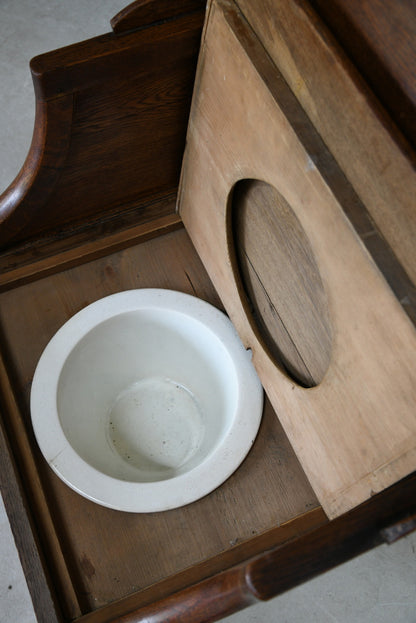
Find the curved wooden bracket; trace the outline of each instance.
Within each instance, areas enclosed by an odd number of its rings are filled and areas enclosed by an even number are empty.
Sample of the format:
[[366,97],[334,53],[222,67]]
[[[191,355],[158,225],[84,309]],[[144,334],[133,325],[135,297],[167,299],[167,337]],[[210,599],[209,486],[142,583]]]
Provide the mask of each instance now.
[[[202,0],[178,2],[167,13],[168,21],[159,21],[168,2],[136,2],[112,21],[120,37],[111,33],[36,57],[31,62],[37,107],[32,145],[22,170],[12,184],[0,198],[0,250],[9,252],[22,245],[38,244],[39,240],[59,240],[96,224],[111,221],[115,232],[126,215],[135,226],[146,221],[145,204],[176,192],[178,183],[204,14]],[[11,269],[9,260],[2,262],[0,256],[0,273]],[[131,28],[140,23],[142,28],[131,32]]]
[[[60,177],[61,171],[67,157],[70,141],[73,110],[73,95],[69,95],[55,100],[44,102],[38,100],[36,104],[35,126],[32,141],[27,158],[20,172],[14,181],[0,197],[0,219],[1,227],[0,239],[5,241],[13,239],[18,232],[30,224],[32,215],[36,214],[42,206],[47,202],[55,187]],[[15,210],[20,205],[25,206],[24,210]]]

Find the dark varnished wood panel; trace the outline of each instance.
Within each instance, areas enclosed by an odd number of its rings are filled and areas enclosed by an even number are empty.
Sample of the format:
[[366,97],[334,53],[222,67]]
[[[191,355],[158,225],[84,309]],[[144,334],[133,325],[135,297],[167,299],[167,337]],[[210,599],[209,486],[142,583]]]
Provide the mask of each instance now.
[[[73,109],[73,97],[72,93],[52,101],[36,101],[36,121],[30,149],[24,165],[14,181],[0,196],[0,241],[3,236],[3,247],[9,246],[8,234],[13,234],[14,230],[24,229],[30,222],[31,217],[30,210],[38,211],[41,206],[47,203],[60,177],[60,172],[64,165],[69,148]],[[14,213],[19,205],[18,216]],[[15,227],[11,224],[16,221]]]
[[[406,514],[412,506],[416,491],[416,476],[413,475],[340,518],[315,529],[310,529],[307,534],[298,533],[295,538],[260,555],[227,570],[141,608],[135,609],[131,601],[132,609],[122,619],[123,623],[204,623],[220,620],[236,610],[246,607],[257,600],[267,600],[334,566],[383,542],[386,534],[401,533],[410,527]],[[109,623],[113,621],[110,606],[105,613],[96,612],[82,618],[82,623]]]
[[416,472],[393,487],[389,488],[348,513],[307,535],[301,536],[295,545],[288,544],[249,563],[247,572],[253,592],[259,599],[266,600],[314,576],[344,560],[351,558],[385,541],[385,527],[392,525],[400,531],[400,526],[406,527],[406,520],[409,514],[414,513],[416,502]]
[[[50,587],[44,568],[42,556],[39,547],[39,543],[33,530],[33,525],[27,511],[27,500],[21,488],[18,475],[19,471],[13,458],[13,453],[3,429],[4,401],[2,399],[2,411],[0,421],[0,447],[1,493],[9,519],[17,548],[20,553],[20,558],[27,582],[31,589],[32,595],[36,595],[33,605],[39,623],[54,623],[58,621],[60,616],[60,607],[54,600],[53,592]],[[72,613],[76,616],[80,612],[75,604]]]
[[[4,465],[0,476],[1,487],[14,536],[35,608],[40,623],[51,623],[65,611],[72,619],[80,615],[79,600],[75,594],[49,507],[32,452],[33,442],[33,432],[26,428],[16,397],[11,386],[11,375],[5,364],[1,353],[0,365],[1,425],[4,429],[5,443],[9,442],[9,447],[5,449],[8,455],[3,457]],[[66,588],[59,592],[59,600],[53,587]],[[42,530],[39,530],[38,516],[42,516]],[[19,452],[16,452],[15,440],[19,440]],[[30,488],[25,486],[25,482],[30,482]]]
[[180,219],[174,212],[177,195],[173,194],[137,206],[137,209],[119,216],[116,220],[111,218],[73,232],[69,238],[52,237],[22,245],[0,255],[0,289],[7,289],[12,285],[18,285],[59,271],[112,253],[123,248],[134,245],[138,240],[143,241],[182,227]]
[[[238,562],[287,536],[285,528],[280,534],[277,527],[317,507],[317,502],[273,411],[267,402],[260,433],[252,450],[243,464],[225,484],[210,495],[189,506],[164,513],[145,515],[126,514],[103,508],[84,499],[65,486],[51,471],[40,456],[33,440],[35,457],[71,578],[83,612],[87,613],[111,602],[131,595],[195,566],[194,581],[220,570],[226,559],[228,565]],[[220,302],[186,234],[182,229],[104,258],[0,294],[0,318],[3,334],[3,345],[12,374],[21,412],[31,436],[28,402],[31,380],[38,358],[49,339],[68,318],[91,301],[116,291],[133,287],[167,287],[195,294],[219,306]],[[47,539],[40,514],[37,519],[43,537]],[[262,536],[270,531],[272,535],[270,540]]]
[[126,7],[117,14],[111,21],[111,25],[115,33],[120,33],[139,28],[156,21],[171,19],[185,13],[194,11],[205,7],[206,0],[175,0],[175,2],[168,0],[137,0]]
[[178,182],[204,13],[202,9],[171,20],[121,35],[109,34],[36,57],[31,62],[37,105],[33,140],[26,162],[17,178],[0,198],[0,248],[9,250],[19,244],[53,236],[63,238],[82,226],[130,212],[144,200],[173,192]]

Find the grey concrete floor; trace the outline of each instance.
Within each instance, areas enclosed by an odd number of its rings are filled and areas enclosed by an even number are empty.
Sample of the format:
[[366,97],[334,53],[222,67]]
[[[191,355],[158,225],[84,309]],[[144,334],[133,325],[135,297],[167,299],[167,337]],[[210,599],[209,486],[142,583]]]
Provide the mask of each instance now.
[[[128,4],[127,0],[27,0],[0,0],[0,192],[6,188],[20,169],[28,150],[32,133],[34,116],[34,99],[28,64],[29,59],[37,54],[85,39],[109,31],[109,19]],[[416,623],[416,533],[390,546],[384,545],[266,603],[259,604],[225,619],[230,623]],[[0,499],[0,623],[31,623],[35,621],[32,605],[4,509]]]

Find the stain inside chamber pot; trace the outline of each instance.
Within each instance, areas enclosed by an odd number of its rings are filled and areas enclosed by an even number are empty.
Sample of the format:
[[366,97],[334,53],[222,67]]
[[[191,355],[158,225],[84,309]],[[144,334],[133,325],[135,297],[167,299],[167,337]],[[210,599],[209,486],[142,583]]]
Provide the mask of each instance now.
[[177,469],[186,464],[198,450],[204,438],[205,424],[202,409],[196,397],[187,388],[171,379],[159,377],[153,377],[135,382],[120,393],[111,407],[108,418],[108,439],[113,449],[126,461],[140,470],[162,473]]

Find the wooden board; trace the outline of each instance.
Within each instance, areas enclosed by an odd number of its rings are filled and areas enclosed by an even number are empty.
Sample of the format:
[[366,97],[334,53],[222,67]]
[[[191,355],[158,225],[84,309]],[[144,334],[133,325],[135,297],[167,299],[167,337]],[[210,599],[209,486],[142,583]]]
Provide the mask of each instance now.
[[41,352],[57,329],[71,316],[90,302],[117,291],[140,287],[166,287],[190,293],[221,307],[221,303],[185,231],[181,228],[105,257],[0,293],[1,350],[4,362],[0,369],[0,387],[4,408],[2,415],[22,477],[38,542],[47,566],[48,574],[65,621],[77,618],[93,623],[112,620],[212,575],[326,522],[312,489],[269,403],[265,407],[261,429],[255,444],[243,464],[227,482],[205,498],[185,507],[161,513],[137,514],[119,512],[99,506],[81,497],[58,479],[41,456],[34,439],[30,423],[29,398],[32,375]]
[[[393,119],[387,114],[331,33],[311,8],[308,0],[238,0],[238,5],[307,114],[342,169],[368,211],[373,222],[365,233],[368,238],[376,238],[378,229],[392,249],[412,281],[416,284],[416,211],[415,207],[416,185],[414,173],[416,158],[405,137],[398,132]],[[366,2],[367,11],[372,4],[373,11],[379,14],[379,21],[395,22],[395,27],[409,19],[408,31],[413,31],[414,7],[404,18],[404,3],[383,2],[383,8],[374,8],[376,1]],[[413,79],[414,61],[411,45],[407,51],[405,42],[400,42],[406,51],[402,63],[406,67],[400,71]],[[383,46],[385,60],[387,51],[390,59],[400,52],[398,46],[394,51],[381,33],[378,45]],[[361,58],[360,67],[371,67],[370,58]],[[330,12],[329,6],[341,4],[327,2],[326,14]],[[351,37],[352,29],[346,29],[347,37]]]
[[110,33],[37,56],[30,62],[36,97],[35,127],[31,146],[26,160],[17,178],[0,197],[0,252],[14,250],[41,241],[77,237],[84,229],[87,238],[96,237],[98,232],[90,231],[94,223],[98,229],[107,221],[115,232],[122,221],[134,218],[136,226],[143,221],[143,200],[159,199],[177,188],[204,13],[203,0],[188,0],[175,3],[179,16],[172,10],[167,20],[161,20],[158,10],[151,19],[155,3],[136,3],[122,16],[115,20],[117,35]]
[[402,131],[415,148],[416,142],[416,3],[412,0],[405,0],[401,2],[394,0],[368,0],[364,3],[360,0],[310,0],[312,4],[330,27],[335,36]]
[[[179,210],[196,248],[245,344],[253,350],[253,359],[267,392],[318,497],[330,518],[340,515],[413,471],[416,465],[416,331],[350,224],[337,198],[339,191],[331,187],[319,168],[325,159],[307,149],[308,120],[304,118],[302,132],[294,132],[291,115],[298,121],[299,105],[254,33],[232,1],[212,1],[204,34],[189,126],[179,201]],[[266,182],[282,195],[307,236],[326,295],[331,331],[331,356],[327,373],[316,387],[305,389],[295,382],[269,353],[252,313],[252,301],[247,299],[247,290],[236,259],[239,241],[232,228],[234,206],[232,188],[242,179],[256,179]],[[269,227],[258,236],[258,248],[271,251]],[[286,288],[293,315],[300,315],[289,284]],[[416,185],[415,175],[410,175],[408,166],[406,175],[407,191]],[[400,234],[414,251],[410,228]],[[280,263],[275,272],[275,279],[288,268]],[[381,137],[386,132],[380,123]]]

